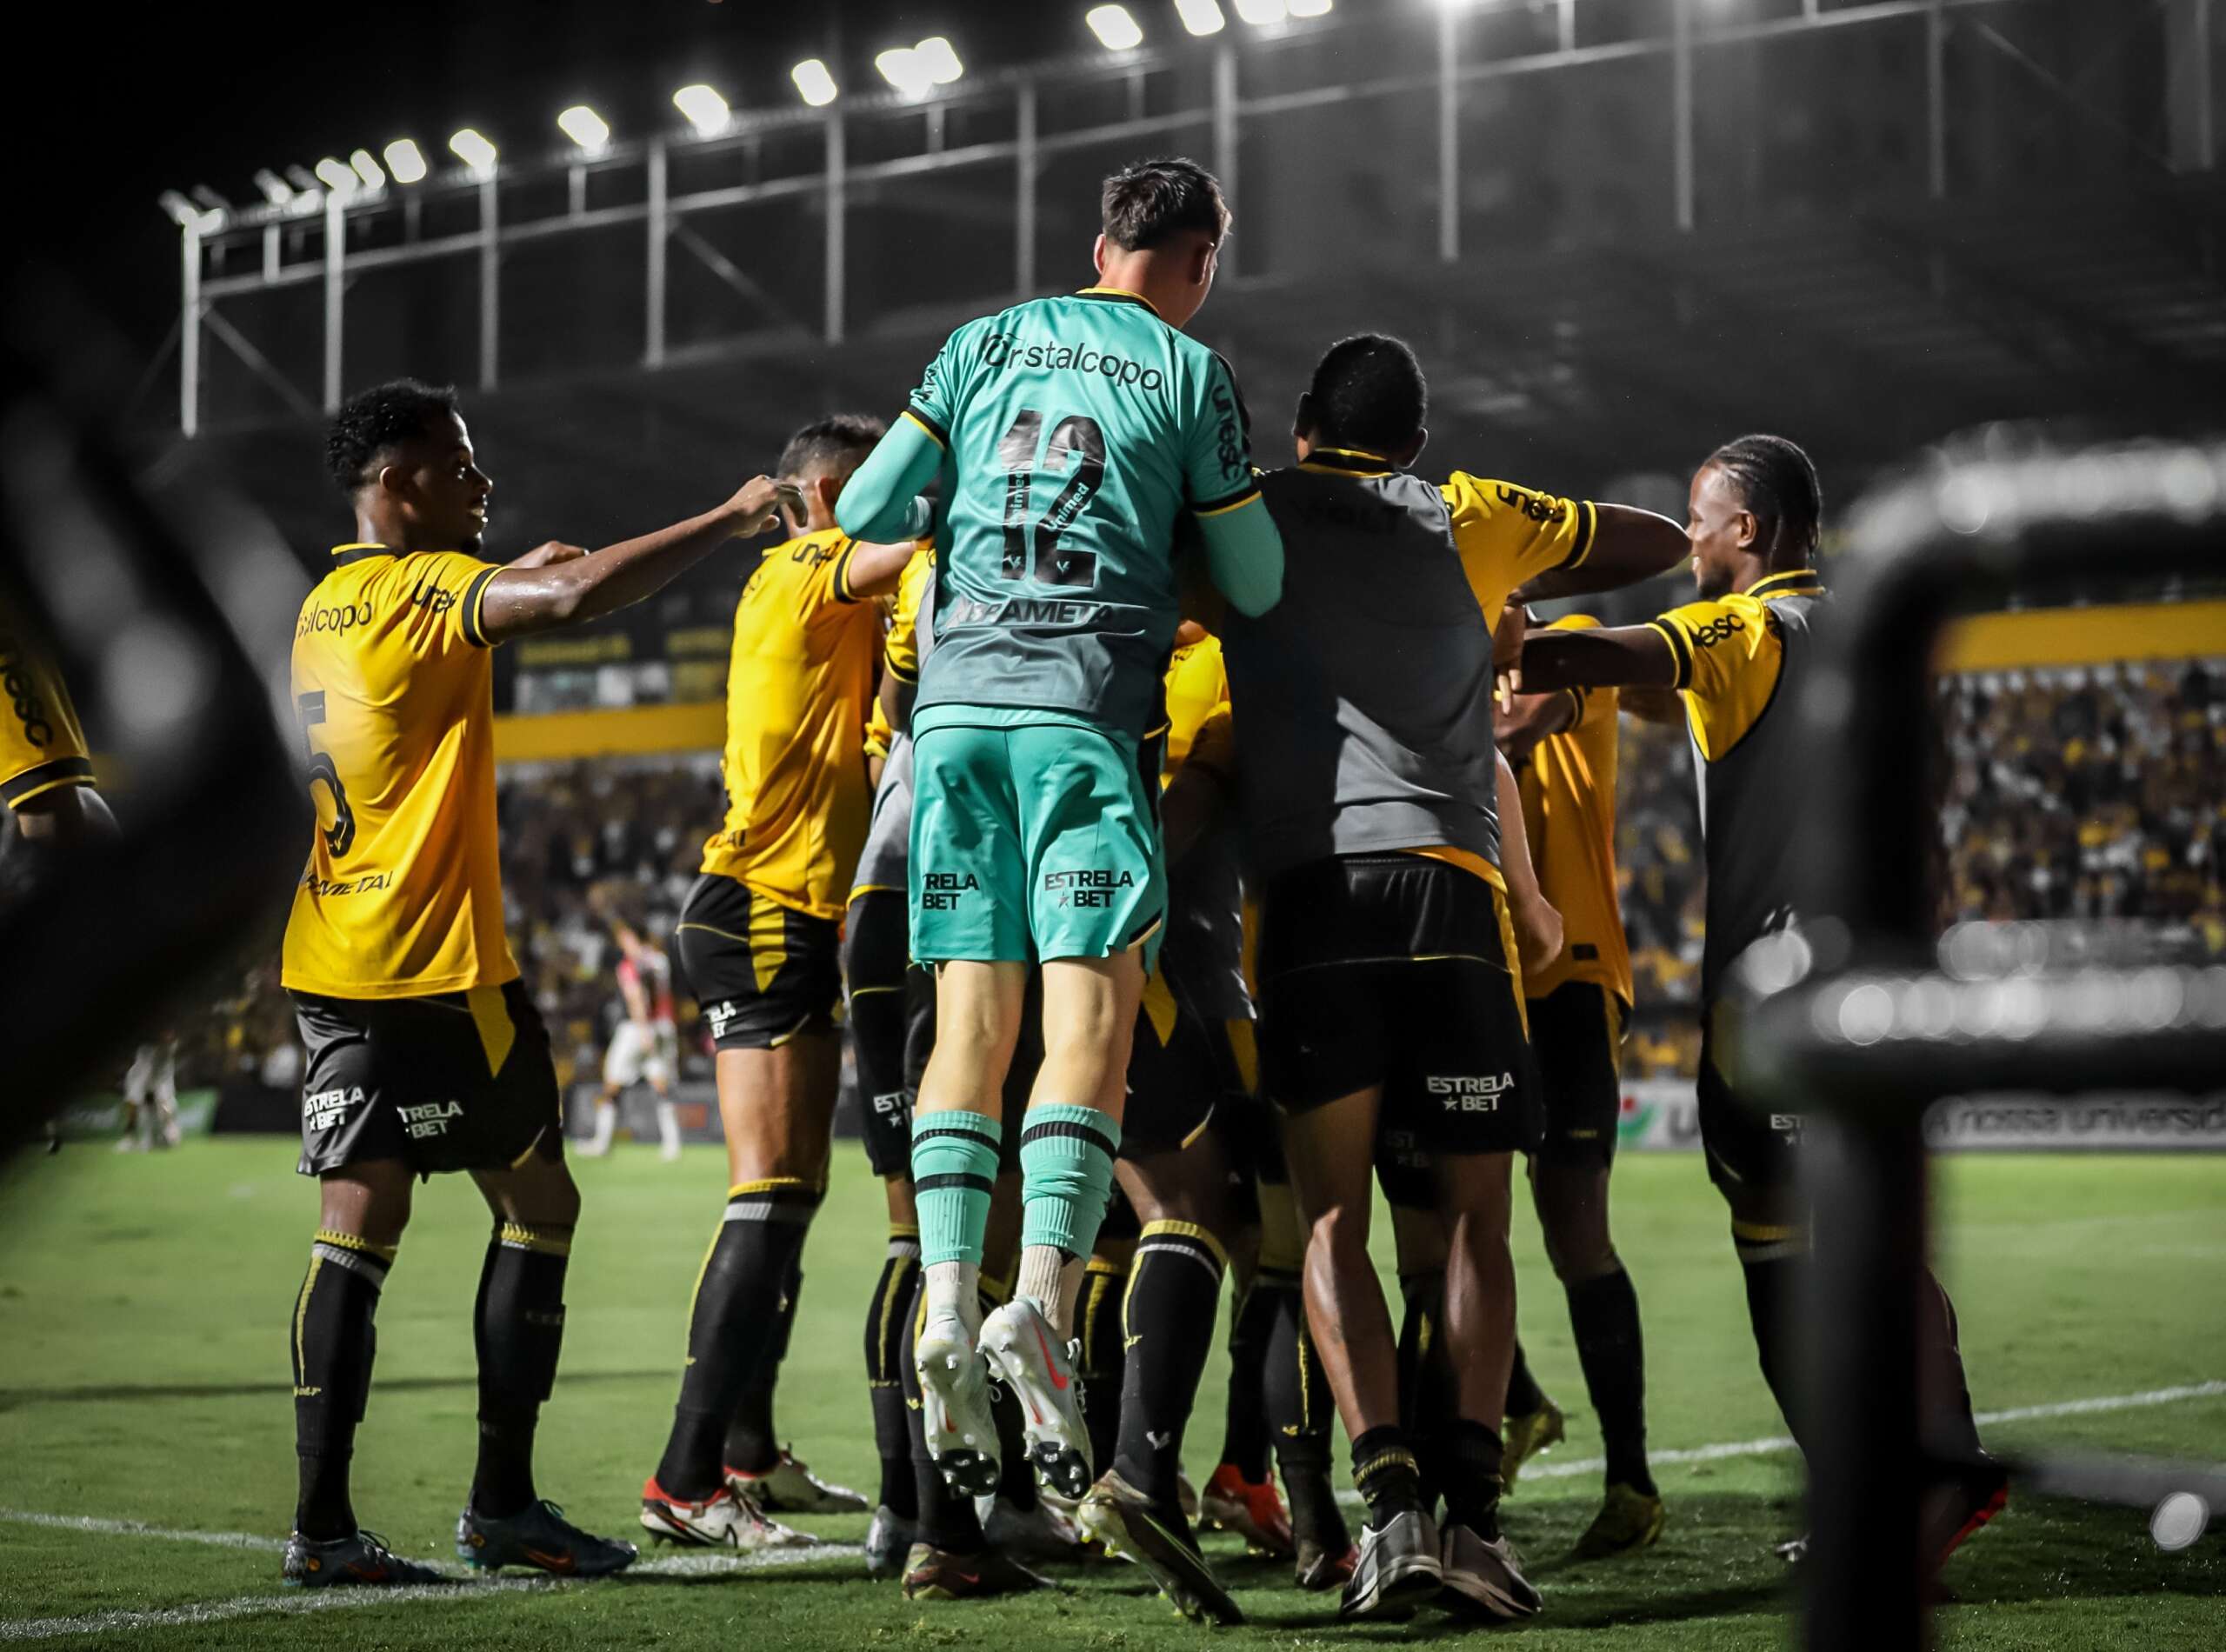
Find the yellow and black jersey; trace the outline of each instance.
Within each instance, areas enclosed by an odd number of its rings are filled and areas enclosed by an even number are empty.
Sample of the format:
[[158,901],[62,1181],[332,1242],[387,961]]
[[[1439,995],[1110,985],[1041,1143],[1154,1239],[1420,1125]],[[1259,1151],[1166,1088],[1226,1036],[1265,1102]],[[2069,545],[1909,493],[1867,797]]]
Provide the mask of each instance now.
[[1440,490],[1451,516],[1453,534],[1463,567],[1489,627],[1496,625],[1510,592],[1545,571],[1581,566],[1590,552],[1596,530],[1596,506],[1591,502],[1556,496],[1503,481],[1480,478],[1456,470]]
[[[920,661],[918,623],[923,599],[934,571],[935,557],[931,541],[921,541],[903,571],[894,598],[890,626],[883,647],[883,669],[888,676],[908,685],[917,685]],[[869,710],[865,749],[870,756],[887,759],[896,735],[876,694]]]
[[746,584],[737,605],[728,681],[727,735],[722,769],[729,806],[725,823],[705,844],[701,870],[733,878],[779,905],[826,920],[839,920],[866,830],[871,802],[863,748],[883,634],[878,607],[853,598],[845,580],[855,542],[832,529],[803,535],[769,550]]
[[1219,639],[1209,634],[1198,641],[1175,649],[1165,676],[1166,751],[1163,788],[1195,752],[1202,763],[1224,772],[1229,760],[1229,734],[1231,716],[1229,685]]
[[1785,828],[1786,808],[1804,782],[1803,767],[1813,756],[1801,748],[1790,712],[1771,716],[1791,675],[1805,669],[1813,652],[1812,629],[1828,599],[1816,570],[1798,570],[1771,576],[1741,593],[1684,605],[1650,621],[1676,656],[1676,685],[1684,696],[1700,781],[1701,816],[1707,860],[1707,920],[1700,987],[1704,1004],[1718,997],[1725,969],[1753,940],[1790,922],[1796,883],[1797,836]]
[[1820,597],[1823,588],[1815,570],[1804,570],[1770,576],[1743,592],[1682,605],[1649,623],[1666,638],[1676,660],[1676,688],[1683,693],[1692,738],[1701,758],[1712,762],[1729,753],[1759,719],[1775,698],[1784,658],[1783,641],[1772,605],[1790,597]]
[[[1243,973],[1243,884],[1233,833],[1224,826],[1195,846],[1171,871],[1166,939],[1144,993],[1144,1010],[1163,1045],[1172,1036],[1178,1000],[1209,1025],[1245,1019],[1252,1011]],[[1234,754],[1230,693],[1220,640],[1209,634],[1174,649],[1163,684],[1165,714],[1163,789],[1184,768],[1194,764],[1228,781]]]
[[[1570,727],[1536,743],[1516,775],[1532,863],[1543,896],[1563,916],[1564,948],[1552,963],[1525,977],[1526,996],[1539,1000],[1570,981],[1591,981],[1615,993],[1627,1007],[1634,997],[1630,963],[1619,909],[1614,843],[1617,767],[1617,691],[1611,687],[1567,690],[1575,703],[1576,721]],[[1549,628],[1563,630],[1590,629],[1599,623],[1586,615],[1570,615]]]
[[93,784],[94,776],[84,737],[66,688],[50,658],[4,611],[0,611],[0,803],[10,809],[62,787]]
[[490,649],[480,624],[481,601],[498,566],[460,552],[396,553],[379,544],[339,546],[331,568],[301,609],[292,654],[292,688],[319,822],[284,937],[282,978],[287,989],[335,997],[386,999],[500,985],[519,976],[503,931],[494,779]]

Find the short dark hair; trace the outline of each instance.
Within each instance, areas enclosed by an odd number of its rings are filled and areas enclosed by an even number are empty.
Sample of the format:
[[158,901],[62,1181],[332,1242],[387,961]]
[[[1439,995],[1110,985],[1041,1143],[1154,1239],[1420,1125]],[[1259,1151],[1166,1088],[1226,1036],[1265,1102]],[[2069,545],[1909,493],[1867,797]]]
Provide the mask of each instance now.
[[1362,334],[1334,343],[1318,363],[1308,392],[1314,424],[1310,436],[1317,443],[1388,454],[1408,445],[1423,428],[1427,413],[1427,383],[1416,356],[1404,341],[1382,334]]
[[343,492],[351,496],[374,477],[380,457],[403,443],[428,434],[437,417],[461,416],[457,392],[453,385],[438,386],[404,377],[373,386],[350,397],[334,416],[327,433],[326,456],[330,474]]
[[872,449],[887,431],[882,420],[866,414],[845,413],[825,416],[798,429],[786,442],[778,462],[777,475],[786,477],[801,477]]
[[1217,244],[1225,232],[1230,216],[1220,184],[1212,174],[1186,157],[1158,157],[1132,163],[1104,179],[1102,196],[1102,228],[1107,239],[1123,250],[1135,251],[1159,247],[1181,234],[1196,231]]
[[1712,453],[1706,463],[1722,469],[1738,491],[1743,506],[1762,523],[1761,550],[1767,558],[1789,551],[1812,559],[1817,550],[1823,506],[1820,479],[1811,458],[1796,443],[1773,434],[1749,434],[1724,443]]

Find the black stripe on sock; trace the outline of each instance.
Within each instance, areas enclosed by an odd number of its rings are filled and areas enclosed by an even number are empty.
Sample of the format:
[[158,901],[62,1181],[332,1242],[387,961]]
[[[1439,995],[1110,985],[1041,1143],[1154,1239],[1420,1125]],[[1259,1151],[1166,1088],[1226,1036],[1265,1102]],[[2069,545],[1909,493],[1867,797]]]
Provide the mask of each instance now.
[[992,1178],[970,1173],[944,1173],[919,1177],[915,1185],[916,1195],[948,1189],[957,1188],[988,1195],[994,1192],[994,1182]]
[[1021,1136],[1019,1146],[1023,1150],[1033,1142],[1040,1140],[1063,1137],[1071,1137],[1090,1142],[1110,1158],[1117,1157],[1117,1147],[1112,1139],[1096,1128],[1078,1121],[1056,1121],[1025,1126]]

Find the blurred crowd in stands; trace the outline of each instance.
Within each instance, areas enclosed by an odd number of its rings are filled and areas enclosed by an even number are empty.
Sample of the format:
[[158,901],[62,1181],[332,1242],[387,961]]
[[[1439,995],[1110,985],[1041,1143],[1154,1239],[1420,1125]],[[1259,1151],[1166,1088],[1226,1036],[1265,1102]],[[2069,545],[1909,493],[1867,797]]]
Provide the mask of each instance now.
[[[1943,904],[1947,920],[2060,917],[2134,919],[2161,929],[2176,949],[2226,956],[2226,893],[2218,860],[2226,845],[2226,661],[2171,665],[2042,670],[1945,680],[1938,694],[1949,778],[1941,821],[1949,875]],[[616,1014],[610,921],[622,917],[663,941],[723,808],[716,759],[707,754],[684,760],[556,763],[503,772],[499,789],[505,891],[512,945],[555,1039],[562,1076],[593,1080]],[[1697,1060],[1696,993],[1703,929],[1702,851],[1689,752],[1683,728],[1623,719],[1617,849],[1637,1000],[1623,1067],[1628,1078],[1690,1075]],[[252,1074],[282,1089],[299,1081],[292,1016],[272,966],[250,976],[181,1051],[181,1082],[201,1083]],[[692,1061],[700,1037],[684,1025],[682,1043]]]

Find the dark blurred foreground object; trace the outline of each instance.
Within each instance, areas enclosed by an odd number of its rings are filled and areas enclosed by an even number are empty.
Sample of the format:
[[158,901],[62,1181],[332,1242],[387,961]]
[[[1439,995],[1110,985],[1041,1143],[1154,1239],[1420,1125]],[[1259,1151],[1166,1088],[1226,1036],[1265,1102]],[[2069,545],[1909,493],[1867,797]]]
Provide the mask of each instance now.
[[[1802,926],[1758,943],[1739,965],[1759,1002],[1747,1016],[1742,1049],[1770,1104],[1808,1115],[1817,1277],[1805,1338],[1816,1436],[1809,1461],[1813,1535],[1805,1569],[1805,1644],[1819,1652],[1927,1645],[1929,1564],[1921,1537],[1924,1489],[1970,1466],[1894,1444],[1922,1442],[1917,1337],[1929,1222],[1923,1111],[1943,1096],[1987,1089],[2217,1091],[2226,1073],[2226,967],[2164,963],[2084,943],[2076,925],[1964,926],[1936,943],[1929,860],[1936,829],[1930,774],[1910,753],[1932,718],[1929,679],[1941,630],[1957,611],[2172,592],[2226,577],[2226,442],[2051,451],[1947,464],[1870,503],[1833,576],[1840,610],[1798,709],[1810,749],[1839,753],[1806,790],[1799,820],[1813,871]],[[2154,1510],[2151,1532],[2163,1548],[2186,1548],[2226,1502],[2226,1466],[2090,1455],[2008,1463],[2025,1490]]]
[[[83,831],[50,844],[26,843],[9,822],[0,890],[0,1154],[24,1146],[76,1088],[116,1066],[136,1036],[283,907],[298,875],[311,822],[305,790],[296,783],[263,676],[243,643],[243,625],[260,634],[257,655],[271,658],[271,616],[298,603],[300,581],[262,523],[228,500],[198,493],[153,503],[88,410],[121,402],[102,366],[104,334],[63,290],[33,277],[15,284],[0,315],[0,614],[51,655],[87,728],[96,772],[117,816],[114,833]],[[111,788],[108,769],[129,781]]]

